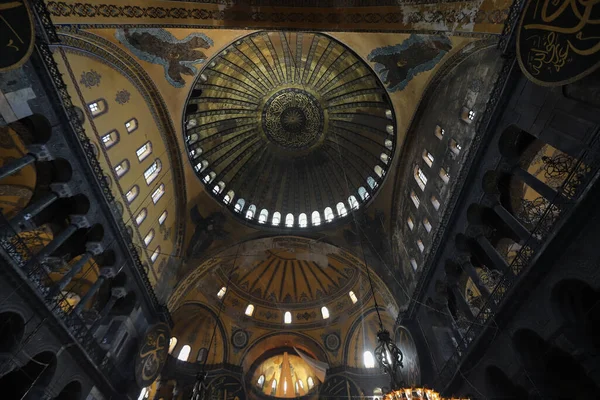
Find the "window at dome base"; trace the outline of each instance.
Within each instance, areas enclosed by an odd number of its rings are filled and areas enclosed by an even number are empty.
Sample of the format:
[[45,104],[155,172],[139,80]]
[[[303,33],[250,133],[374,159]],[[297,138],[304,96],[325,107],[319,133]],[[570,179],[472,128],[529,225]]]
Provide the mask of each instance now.
[[[336,39],[316,32],[288,35],[283,42],[280,31],[260,31],[241,37],[217,51],[205,65],[200,65],[196,80],[192,83],[181,124],[183,140],[190,164],[206,193],[214,197],[237,218],[260,229],[271,229],[282,226],[291,231],[309,230],[327,223],[347,218],[352,210],[366,208],[384,182],[385,171],[393,164],[397,146],[397,122],[392,102],[383,83],[368,63]],[[302,60],[302,73],[297,73],[296,60]],[[283,80],[277,71],[287,71]],[[370,163],[362,155],[375,157]],[[219,99],[217,106],[212,99]]]
[[375,366],[375,361],[373,355],[370,351],[365,351],[363,355],[363,359],[365,368],[374,368]]

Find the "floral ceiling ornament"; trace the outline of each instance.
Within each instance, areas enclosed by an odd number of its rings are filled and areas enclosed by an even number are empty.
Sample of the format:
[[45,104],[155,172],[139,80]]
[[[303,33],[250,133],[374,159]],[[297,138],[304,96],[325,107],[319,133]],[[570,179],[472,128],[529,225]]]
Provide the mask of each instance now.
[[122,105],[129,102],[131,95],[127,90],[124,89],[122,90],[117,91],[116,95],[115,100],[117,103]]
[[101,77],[99,73],[94,70],[91,70],[86,72],[86,71],[82,72],[80,80],[80,84],[83,84],[87,89],[100,85]]

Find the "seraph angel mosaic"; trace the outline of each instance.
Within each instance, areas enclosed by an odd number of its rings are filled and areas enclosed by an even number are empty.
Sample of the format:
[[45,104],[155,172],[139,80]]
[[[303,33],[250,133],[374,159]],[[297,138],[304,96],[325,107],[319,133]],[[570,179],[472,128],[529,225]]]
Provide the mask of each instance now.
[[370,53],[367,57],[369,61],[375,63],[374,69],[386,86],[389,92],[393,92],[405,89],[411,79],[420,73],[433,69],[440,60],[451,50],[452,46],[450,39],[445,36],[433,36],[412,34],[410,37],[401,43],[396,45],[377,48]]
[[162,28],[128,28],[116,30],[115,37],[136,56],[145,61],[163,66],[165,73],[165,77],[172,86],[180,88],[186,84],[182,75],[195,76],[198,72],[195,64],[203,63],[208,56],[200,49],[207,49],[213,46],[213,40],[203,33],[192,33],[182,39],[177,39],[174,35]]

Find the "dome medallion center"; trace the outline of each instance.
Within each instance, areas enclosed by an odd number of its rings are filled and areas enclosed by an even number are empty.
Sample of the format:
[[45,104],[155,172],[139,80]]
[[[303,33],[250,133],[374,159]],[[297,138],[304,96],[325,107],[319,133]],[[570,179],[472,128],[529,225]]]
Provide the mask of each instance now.
[[324,124],[324,113],[318,100],[311,94],[301,89],[287,88],[274,93],[265,103],[262,114],[262,129],[269,140],[281,147],[289,149],[300,149],[307,148],[315,144],[323,134]]

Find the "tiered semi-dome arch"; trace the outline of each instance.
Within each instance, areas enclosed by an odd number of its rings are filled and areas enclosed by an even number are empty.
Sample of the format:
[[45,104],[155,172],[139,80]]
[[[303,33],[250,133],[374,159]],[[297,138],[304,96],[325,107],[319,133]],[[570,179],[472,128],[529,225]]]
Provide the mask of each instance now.
[[184,133],[189,158],[197,175],[210,193],[241,218],[257,225],[304,229],[346,217],[348,212],[337,213],[329,219],[326,209],[342,202],[346,211],[366,206],[380,185],[396,149],[395,120],[392,104],[384,87],[369,66],[346,46],[326,35],[314,33],[257,32],[236,41],[211,59],[199,75],[186,104]]

